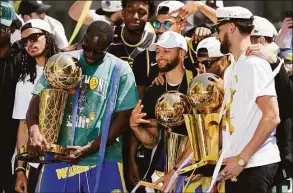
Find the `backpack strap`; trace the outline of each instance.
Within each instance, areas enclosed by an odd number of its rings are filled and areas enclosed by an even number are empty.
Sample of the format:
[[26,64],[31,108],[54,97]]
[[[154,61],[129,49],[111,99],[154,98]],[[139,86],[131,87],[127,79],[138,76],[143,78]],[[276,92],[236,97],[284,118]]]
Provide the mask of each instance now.
[[193,78],[193,74],[192,71],[188,70],[185,70],[185,72],[187,80],[187,81],[188,86]]
[[113,114],[115,110],[118,92],[119,89],[120,73],[122,66],[119,62],[114,68],[112,75],[112,81],[109,93],[109,97],[106,104],[106,111],[105,116],[102,122],[103,129],[102,131],[100,147],[98,155],[100,159],[98,164],[97,167],[96,180],[96,184],[94,188],[94,192],[97,192],[98,189],[100,184],[100,177],[104,160],[104,157],[106,149],[107,141],[111,123],[112,117]]
[[187,43],[188,47],[189,57],[192,63],[195,63],[195,59],[193,57],[192,52],[195,52],[193,46],[193,40],[191,38],[187,37],[185,37],[185,39]]

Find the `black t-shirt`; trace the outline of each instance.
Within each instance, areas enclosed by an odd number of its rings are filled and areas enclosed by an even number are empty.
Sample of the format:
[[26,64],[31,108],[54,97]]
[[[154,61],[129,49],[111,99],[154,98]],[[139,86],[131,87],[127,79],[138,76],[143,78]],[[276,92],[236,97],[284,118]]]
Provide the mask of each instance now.
[[[168,91],[175,90],[179,89],[177,90],[181,93],[186,94],[188,86],[186,74],[185,74],[182,81],[181,85],[173,86],[169,85],[165,79],[165,85],[153,85],[149,86],[145,93],[142,103],[144,107],[143,110],[144,113],[147,113],[147,119],[155,119],[155,106],[157,102],[157,101],[162,95]],[[167,90],[166,88],[167,85]]]
[[[118,25],[115,29],[115,34],[116,36],[113,42],[110,46],[108,50],[108,52],[114,55],[127,62],[128,62],[132,69],[135,76],[136,84],[139,86],[149,86],[154,79],[154,77],[150,78],[150,73],[152,65],[155,61],[155,53],[151,52],[147,49],[143,49],[137,48],[141,46],[147,47],[151,44],[154,39],[152,35],[155,35],[153,34],[149,34],[149,35],[145,40],[145,41],[140,43],[136,45],[131,45],[125,42],[121,36],[122,36],[123,27],[119,26]],[[153,74],[153,76],[157,77],[157,74]],[[138,51],[141,50],[143,51]]]
[[[164,85],[152,85],[148,87],[144,96],[142,103],[144,105],[143,112],[148,114],[147,115],[146,119],[155,119],[155,108],[157,101],[166,91],[177,90],[182,93],[185,94],[187,93],[188,83],[187,79],[187,75],[185,74],[182,81],[181,85],[173,86],[167,84],[167,90],[166,88],[166,84]],[[163,136],[159,142],[159,143],[153,159],[152,162],[148,175],[147,179],[149,179],[152,174],[155,170],[161,170],[164,168],[158,166],[159,161],[162,154],[162,152],[164,145],[164,143]],[[143,160],[139,161],[139,164],[143,162],[146,166],[143,166],[139,169],[144,171],[140,171],[140,173],[145,173],[150,162],[152,150],[142,147],[139,151],[144,152],[144,156]],[[160,130],[161,131],[162,131],[163,127],[159,126]],[[164,83],[167,83],[166,79]],[[177,128],[180,129],[182,128]]]

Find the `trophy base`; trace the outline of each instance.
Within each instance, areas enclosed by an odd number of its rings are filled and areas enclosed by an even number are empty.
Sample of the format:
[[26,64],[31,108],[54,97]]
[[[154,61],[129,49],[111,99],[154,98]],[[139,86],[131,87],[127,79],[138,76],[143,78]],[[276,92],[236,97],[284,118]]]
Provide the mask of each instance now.
[[[214,170],[217,163],[218,157],[211,156],[207,156],[206,158],[196,163],[181,169],[182,170],[178,173],[181,175],[191,175],[191,174],[194,170],[194,174],[200,174],[205,177],[209,177],[213,175]],[[223,165],[222,168],[224,167]]]
[[44,151],[44,154],[46,154],[49,156],[33,156],[29,154],[30,150],[30,148],[26,145],[25,145],[17,150],[16,160],[17,159],[23,161],[35,163],[46,163],[44,164],[51,163],[61,162],[63,161],[56,160],[54,159],[54,155],[65,155],[65,147],[63,146],[58,145],[54,144],[50,144],[50,149]]
[[155,190],[160,190],[163,185],[162,183],[156,184],[145,181],[141,181],[139,182],[141,186],[147,187],[151,188]]

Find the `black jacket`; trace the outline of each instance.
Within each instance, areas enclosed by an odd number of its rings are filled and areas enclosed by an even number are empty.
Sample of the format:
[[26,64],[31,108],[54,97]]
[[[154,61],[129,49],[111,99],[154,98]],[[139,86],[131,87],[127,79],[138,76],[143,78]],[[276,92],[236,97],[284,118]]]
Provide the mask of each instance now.
[[[291,80],[286,71],[284,67],[284,65],[282,65],[278,74],[276,75],[275,80],[275,84],[276,92],[278,97],[278,101],[280,113],[280,117],[282,121],[283,120],[290,117],[293,118],[293,85]],[[276,64],[271,64],[272,69],[274,70],[278,65],[278,64],[280,61],[278,60]]]
[[[292,129],[293,107],[293,87],[292,82],[289,78],[283,64],[281,68],[275,79],[275,86],[279,108],[279,114],[281,121],[277,128],[276,133],[277,143],[279,148],[281,159],[280,168],[288,171],[292,170],[293,161],[292,152],[293,149],[292,144]],[[278,66],[279,60],[276,64],[270,64],[273,70]],[[277,174],[276,177],[280,179],[274,179],[277,181],[282,181],[282,177]],[[291,174],[286,175],[292,175],[292,171]],[[282,172],[279,173],[282,175]]]
[[18,126],[18,120],[12,120],[12,114],[14,105],[15,91],[16,86],[19,76],[20,72],[21,56],[19,44],[15,43],[8,50],[4,56],[0,57],[0,126],[2,139],[0,139],[0,143],[1,147],[5,147],[3,152],[1,152],[3,157],[8,157],[12,156],[15,147],[17,130]]

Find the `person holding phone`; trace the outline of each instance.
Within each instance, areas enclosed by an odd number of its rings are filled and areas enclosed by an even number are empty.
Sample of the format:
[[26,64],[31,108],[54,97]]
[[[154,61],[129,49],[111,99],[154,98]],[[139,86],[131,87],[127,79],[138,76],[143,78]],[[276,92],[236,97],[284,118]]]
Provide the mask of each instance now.
[[293,10],[289,11],[287,11],[285,15],[285,18],[282,23],[281,28],[277,36],[275,41],[277,45],[281,48],[291,48],[292,50],[292,35],[293,17]]

